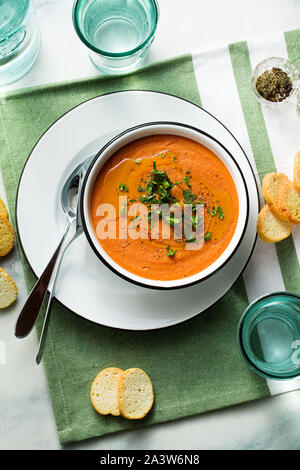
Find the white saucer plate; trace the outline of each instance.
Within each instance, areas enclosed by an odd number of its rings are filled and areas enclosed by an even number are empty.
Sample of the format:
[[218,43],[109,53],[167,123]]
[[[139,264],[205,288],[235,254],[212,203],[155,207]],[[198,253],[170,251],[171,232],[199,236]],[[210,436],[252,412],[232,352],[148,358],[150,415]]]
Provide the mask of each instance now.
[[225,266],[209,278],[193,286],[170,291],[153,290],[131,284],[110,271],[96,256],[83,234],[67,250],[62,264],[58,285],[55,296],[64,306],[87,320],[110,327],[133,330],[147,330],[163,328],[183,322],[206,310],[227,292],[244,269],[252,253],[256,239],[256,224],[259,202],[255,178],[250,164],[242,148],[226,127],[205,110],[189,102],[167,94],[144,91],[125,91],[103,95],[85,102],[71,110],[54,123],[40,139],[30,154],[23,171],[19,185],[16,208],[18,232],[25,255],[36,276],[40,276],[59,242],[65,225],[65,217],[60,205],[60,192],[66,178],[79,163],[97,152],[112,138],[126,129],[146,122],[163,121],[175,121],[195,127],[213,136],[226,147],[238,163],[246,181],[249,197],[249,215],[248,224],[242,242]]

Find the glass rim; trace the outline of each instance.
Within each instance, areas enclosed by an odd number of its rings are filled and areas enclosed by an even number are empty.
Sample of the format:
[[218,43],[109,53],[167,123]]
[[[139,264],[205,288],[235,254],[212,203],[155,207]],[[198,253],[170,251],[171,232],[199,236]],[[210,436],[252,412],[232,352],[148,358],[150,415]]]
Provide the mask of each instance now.
[[[30,0],[25,0],[23,9],[22,10],[19,14],[19,16],[14,19],[14,24],[11,25],[9,21],[8,24],[8,28],[6,31],[6,33],[7,37],[8,37],[15,33],[21,25],[28,12],[30,5]],[[0,34],[1,32],[1,27],[0,29]]]
[[244,344],[242,340],[242,328],[247,314],[250,309],[257,303],[265,299],[280,295],[288,297],[293,297],[300,300],[300,295],[293,292],[285,291],[276,291],[271,293],[265,294],[259,297],[250,303],[243,313],[239,321],[237,331],[237,337],[239,349],[242,356],[247,364],[253,371],[262,376],[269,379],[276,380],[290,380],[300,376],[300,367],[298,368],[298,372],[292,373],[289,375],[276,375],[268,372],[263,369],[258,367],[250,358],[245,349]]
[[75,30],[77,34],[81,40],[88,48],[101,55],[108,57],[116,58],[129,56],[143,49],[144,47],[154,35],[156,30],[159,17],[159,9],[158,5],[157,0],[150,0],[154,6],[155,12],[155,19],[153,25],[149,34],[145,40],[140,44],[134,48],[130,50],[120,53],[115,53],[101,50],[96,47],[88,41],[80,29],[79,24],[77,18],[78,6],[82,0],[75,0],[73,7],[72,17],[73,19],[73,23]]

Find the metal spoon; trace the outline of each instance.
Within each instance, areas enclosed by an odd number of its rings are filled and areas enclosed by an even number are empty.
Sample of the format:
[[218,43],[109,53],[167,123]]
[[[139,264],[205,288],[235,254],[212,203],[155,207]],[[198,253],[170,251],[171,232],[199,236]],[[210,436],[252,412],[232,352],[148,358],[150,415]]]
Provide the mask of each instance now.
[[80,173],[77,178],[75,178],[70,188],[63,188],[61,195],[61,204],[71,222],[70,225],[70,229],[60,252],[52,278],[53,278],[53,282],[52,289],[50,289],[50,294],[44,318],[36,359],[36,363],[39,364],[42,358],[46,341],[47,334],[51,312],[52,302],[55,294],[55,290],[58,278],[58,274],[63,256],[68,247],[83,231],[81,219],[80,208],[78,201],[80,195],[82,182],[85,173],[84,166],[82,164]]
[[[84,175],[91,160],[90,158],[78,166],[72,173],[67,180],[64,185],[61,192],[61,204],[67,218],[66,226],[61,240],[49,263],[36,283],[23,307],[16,323],[15,334],[18,338],[22,338],[28,335],[35,324],[51,279],[53,274],[55,274],[54,283],[59,269],[61,261],[67,247],[80,233],[81,217],[77,217],[77,205],[78,195]],[[54,290],[54,284],[53,284],[50,294],[45,320],[48,318],[48,313]],[[45,328],[43,327],[41,339]]]

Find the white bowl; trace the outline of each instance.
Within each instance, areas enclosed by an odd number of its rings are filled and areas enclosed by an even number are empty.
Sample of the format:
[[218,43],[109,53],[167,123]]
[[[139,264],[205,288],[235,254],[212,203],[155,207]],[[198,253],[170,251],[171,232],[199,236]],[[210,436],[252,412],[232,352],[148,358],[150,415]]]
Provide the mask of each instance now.
[[[246,183],[237,162],[225,147],[212,136],[194,127],[174,122],[153,122],[139,125],[123,132],[114,138],[101,149],[90,164],[82,187],[80,204],[84,231],[89,243],[100,260],[115,273],[125,279],[135,284],[145,287],[157,289],[173,289],[186,287],[202,281],[215,273],[229,261],[242,241],[247,226],[249,211],[249,198]],[[94,231],[90,217],[90,200],[95,181],[104,164],[122,147],[140,138],[158,134],[177,135],[188,138],[202,144],[212,151],[222,161],[229,171],[234,181],[237,190],[239,203],[239,214],[236,228],[230,243],[218,259],[205,269],[194,275],[181,279],[166,281],[148,279],[134,274],[117,264],[106,252],[102,247]]]

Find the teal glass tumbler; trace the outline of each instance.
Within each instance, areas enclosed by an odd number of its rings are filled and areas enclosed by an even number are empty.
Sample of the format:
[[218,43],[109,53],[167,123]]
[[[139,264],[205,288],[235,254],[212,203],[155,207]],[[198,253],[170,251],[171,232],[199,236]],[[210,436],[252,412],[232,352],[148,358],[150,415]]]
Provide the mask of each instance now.
[[0,0],[0,85],[7,85],[21,78],[28,73],[33,66],[39,54],[40,48],[40,34],[35,21],[32,4],[30,0]]
[[287,292],[276,292],[269,295],[264,296],[251,303],[245,311],[240,320],[238,328],[238,342],[241,354],[252,370],[261,375],[267,378],[278,380],[291,379],[300,376],[300,296],[296,294]]
[[159,8],[156,0],[75,0],[73,8],[73,24],[80,39],[88,48],[91,61],[99,71],[105,74],[116,74],[127,73],[137,69],[142,63],[153,41],[157,27],[159,16]]

